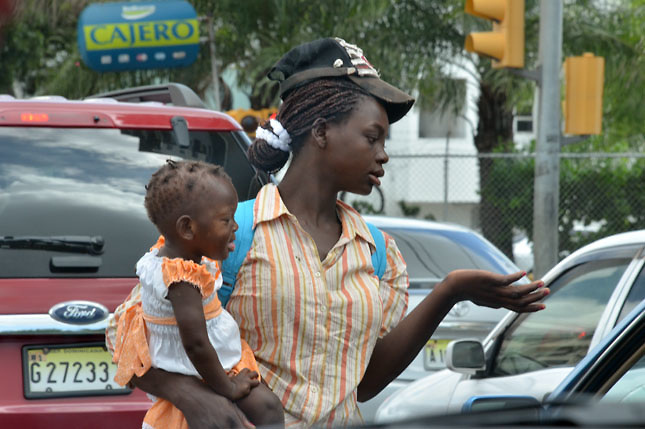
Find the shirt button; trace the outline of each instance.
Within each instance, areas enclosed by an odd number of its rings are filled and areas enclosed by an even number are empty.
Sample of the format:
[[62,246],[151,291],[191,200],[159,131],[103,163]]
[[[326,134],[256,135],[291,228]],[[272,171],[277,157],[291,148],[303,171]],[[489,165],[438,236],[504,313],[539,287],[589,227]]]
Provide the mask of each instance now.
[[317,393],[318,389],[317,386],[314,385],[310,387],[312,388],[310,389],[312,393]]
[[321,277],[321,273],[319,272],[315,272],[314,276],[317,278],[320,278]]
[[321,311],[325,312],[327,309],[328,308],[324,305],[321,305],[320,308]]

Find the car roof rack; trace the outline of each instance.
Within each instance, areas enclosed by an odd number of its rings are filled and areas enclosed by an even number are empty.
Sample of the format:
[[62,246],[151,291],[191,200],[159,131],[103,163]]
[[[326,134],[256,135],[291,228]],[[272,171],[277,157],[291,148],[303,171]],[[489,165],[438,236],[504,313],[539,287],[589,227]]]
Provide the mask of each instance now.
[[191,89],[185,85],[178,83],[165,83],[167,84],[151,85],[128,88],[96,94],[86,97],[86,99],[91,98],[112,98],[119,101],[136,103],[145,102],[160,102],[164,104],[171,104],[177,106],[185,107],[206,108],[200,97]]

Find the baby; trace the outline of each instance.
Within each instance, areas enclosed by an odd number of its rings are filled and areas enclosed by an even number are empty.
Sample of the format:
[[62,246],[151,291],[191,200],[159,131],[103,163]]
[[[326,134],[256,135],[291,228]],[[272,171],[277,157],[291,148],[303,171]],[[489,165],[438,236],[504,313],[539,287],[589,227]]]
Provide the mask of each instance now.
[[[284,426],[284,416],[281,402],[268,387],[260,382],[257,365],[252,351],[246,342],[240,338],[238,326],[232,317],[221,305],[216,293],[223,283],[219,264],[234,248],[235,233],[237,226],[234,217],[238,199],[231,180],[222,167],[201,162],[168,160],[152,177],[146,189],[145,205],[149,217],[162,235],[158,243],[138,261],[136,268],[141,285],[142,305],[136,314],[126,314],[131,332],[139,331],[139,335],[129,335],[125,343],[118,332],[114,360],[119,364],[115,380],[123,385],[134,375],[142,375],[150,366],[177,373],[198,376],[215,391],[235,402],[253,424]],[[184,417],[170,402],[155,397],[154,403],[144,418],[143,428],[187,427]]]

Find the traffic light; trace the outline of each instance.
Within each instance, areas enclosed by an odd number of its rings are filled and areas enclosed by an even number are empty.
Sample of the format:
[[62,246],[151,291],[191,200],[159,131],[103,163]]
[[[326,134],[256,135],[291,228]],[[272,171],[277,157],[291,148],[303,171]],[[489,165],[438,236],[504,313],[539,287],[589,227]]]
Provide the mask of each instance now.
[[475,16],[493,21],[493,31],[472,33],[467,36],[465,42],[465,47],[467,51],[493,58],[493,68],[524,68],[524,47],[525,43],[524,24],[524,18],[525,4],[524,0],[466,0],[465,12]]
[[602,107],[604,76],[604,58],[595,56],[591,53],[586,53],[582,56],[565,58],[565,97],[564,106],[565,134],[582,135],[600,134],[602,127]]
[[227,111],[226,113],[235,119],[242,127],[249,137],[255,138],[255,132],[258,126],[272,115],[277,112],[277,108],[266,108],[264,109],[236,109]]

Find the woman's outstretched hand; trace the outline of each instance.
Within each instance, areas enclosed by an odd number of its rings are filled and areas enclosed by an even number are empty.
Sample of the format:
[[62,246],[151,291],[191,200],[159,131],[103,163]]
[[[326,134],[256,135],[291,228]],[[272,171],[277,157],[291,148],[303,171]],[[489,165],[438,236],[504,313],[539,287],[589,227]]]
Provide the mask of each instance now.
[[457,270],[448,274],[444,282],[448,286],[456,301],[469,300],[478,305],[496,308],[503,307],[518,312],[535,312],[545,308],[544,304],[538,302],[550,292],[548,288],[543,288],[545,282],[537,281],[522,285],[512,285],[526,275],[525,271],[512,274],[504,275],[482,270]]

